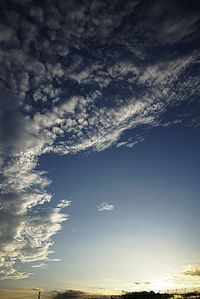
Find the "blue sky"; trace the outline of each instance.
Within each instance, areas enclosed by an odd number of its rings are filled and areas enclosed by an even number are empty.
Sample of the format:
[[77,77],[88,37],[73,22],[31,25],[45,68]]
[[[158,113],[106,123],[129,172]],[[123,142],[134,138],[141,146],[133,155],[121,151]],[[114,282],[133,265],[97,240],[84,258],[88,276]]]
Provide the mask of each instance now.
[[200,18],[198,1],[142,1],[99,1],[87,2],[55,0],[48,2],[11,0],[0,3],[0,60],[2,66],[0,72],[0,260],[0,287],[34,287],[62,289],[75,289],[116,293],[122,290],[161,289],[195,287],[200,284],[199,227],[199,167],[200,133],[199,129],[200,111],[199,102]]
[[[198,218],[199,202],[199,187],[198,180],[199,158],[199,130],[185,127],[176,126],[172,128],[154,129],[143,142],[130,149],[110,149],[103,152],[89,155],[62,157],[48,156],[41,161],[42,169],[48,169],[51,164],[50,176],[53,181],[51,192],[55,190],[56,196],[61,199],[66,191],[73,202],[70,210],[71,218],[62,231],[56,238],[55,252],[68,261],[61,266],[63,272],[60,276],[66,275],[67,279],[74,276],[73,280],[78,280],[82,283],[88,280],[88,289],[93,281],[105,277],[112,282],[114,276],[125,283],[137,281],[137,279],[150,281],[153,277],[149,277],[149,267],[151,267],[152,275],[159,278],[160,273],[167,274],[175,269],[181,272],[181,267],[191,262],[198,263],[199,257],[199,222]],[[97,206],[102,200],[114,204],[114,210],[101,213],[97,210]],[[61,176],[56,176],[58,167]],[[137,268],[133,269],[136,263]]]

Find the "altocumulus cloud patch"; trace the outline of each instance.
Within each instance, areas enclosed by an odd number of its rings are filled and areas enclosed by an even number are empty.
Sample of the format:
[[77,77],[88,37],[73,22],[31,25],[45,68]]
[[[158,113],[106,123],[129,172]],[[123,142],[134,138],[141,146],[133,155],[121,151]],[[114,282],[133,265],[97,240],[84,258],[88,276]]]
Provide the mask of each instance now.
[[106,211],[112,211],[114,209],[114,205],[110,204],[107,202],[102,202],[101,204],[97,206],[99,212]]
[[[159,1],[117,1],[86,1],[82,3],[67,0],[41,1],[29,1],[12,0],[0,2],[1,19],[0,28],[0,60],[1,64],[0,75],[0,164],[1,168],[0,241],[0,279],[19,279],[29,277],[29,273],[22,272],[16,268],[16,263],[36,263],[35,267],[44,267],[44,261],[51,261],[49,255],[53,237],[61,228],[62,222],[68,220],[68,215],[63,210],[71,203],[67,200],[62,200],[55,208],[41,209],[42,205],[52,202],[52,195],[45,191],[50,181],[45,173],[37,170],[38,158],[43,154],[52,152],[59,154],[78,153],[82,151],[101,151],[113,145],[133,147],[137,142],[142,142],[145,136],[145,131],[160,125],[186,122],[191,125],[199,125],[199,114],[194,112],[190,106],[191,102],[199,107],[196,100],[200,91],[198,74],[200,57],[199,48],[199,7],[195,1],[190,1],[190,7],[180,1],[168,1],[167,5]],[[176,115],[174,119],[163,120],[163,115],[172,107],[176,107],[188,103],[188,113]],[[128,129],[135,129],[135,134],[124,141],[124,132]],[[188,116],[192,121],[188,123]]]

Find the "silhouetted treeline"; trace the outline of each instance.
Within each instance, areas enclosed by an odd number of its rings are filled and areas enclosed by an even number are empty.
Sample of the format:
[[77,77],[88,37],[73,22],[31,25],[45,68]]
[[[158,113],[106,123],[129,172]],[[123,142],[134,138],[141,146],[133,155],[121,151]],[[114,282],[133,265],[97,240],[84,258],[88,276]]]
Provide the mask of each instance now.
[[58,293],[54,296],[54,299],[73,299],[86,297],[86,293],[81,291],[75,290],[68,290],[64,292],[60,292]]
[[55,299],[110,299],[110,296],[106,295],[97,295],[89,293],[83,291],[75,290],[67,290],[63,292],[59,292],[57,293],[52,297]]
[[199,291],[189,292],[181,293],[183,292],[178,293],[176,290],[176,292],[166,293],[156,293],[152,291],[148,292],[147,291],[144,291],[140,292],[128,292],[122,295],[121,294],[122,299],[170,299],[168,298],[178,299],[182,298],[183,299],[200,299],[200,293]]
[[98,295],[100,296],[90,294],[85,292],[74,290],[69,290],[61,293],[57,293],[54,297],[54,299],[200,299],[200,293],[199,291],[189,292],[176,292],[178,291],[167,293],[156,293],[153,291],[148,291],[150,292],[145,291],[137,292],[127,292],[121,295],[107,296],[109,295]]
[[141,292],[128,292],[122,295],[122,298],[125,299],[147,299],[145,298],[152,299],[167,299],[172,297],[172,295],[170,294],[165,293],[161,294],[162,293],[156,293],[152,291],[148,292],[147,291],[143,291]]

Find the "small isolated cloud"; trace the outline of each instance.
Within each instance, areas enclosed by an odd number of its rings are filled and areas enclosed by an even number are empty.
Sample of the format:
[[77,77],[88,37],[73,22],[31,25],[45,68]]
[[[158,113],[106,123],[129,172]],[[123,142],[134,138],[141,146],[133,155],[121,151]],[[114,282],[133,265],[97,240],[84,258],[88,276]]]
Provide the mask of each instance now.
[[102,202],[101,204],[97,206],[99,212],[100,210],[100,212],[103,211],[112,211],[114,209],[114,205],[110,204],[107,202]]
[[137,286],[141,286],[142,284],[142,286],[146,285],[150,285],[152,283],[148,281],[136,281],[132,283]]
[[45,261],[52,262],[60,262],[61,260],[57,258],[49,258]]
[[39,263],[41,264],[32,265],[32,269],[33,268],[46,269],[47,268],[47,264],[45,263]]

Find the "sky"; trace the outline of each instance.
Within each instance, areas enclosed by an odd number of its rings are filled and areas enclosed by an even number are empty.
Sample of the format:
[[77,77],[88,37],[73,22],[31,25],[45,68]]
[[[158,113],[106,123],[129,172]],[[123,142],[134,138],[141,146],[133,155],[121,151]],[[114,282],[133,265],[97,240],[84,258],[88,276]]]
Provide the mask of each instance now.
[[36,289],[78,290],[103,293],[119,293],[123,290],[158,290],[200,287],[200,250],[199,229],[200,187],[199,183],[200,151],[200,90],[199,79],[200,57],[200,1],[116,0],[111,1],[95,0],[91,1],[65,0],[40,1],[34,0],[1,0],[0,5],[0,224],[0,289],[21,289],[31,292]]

